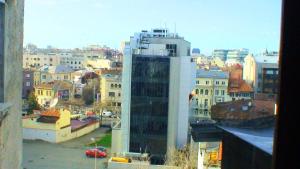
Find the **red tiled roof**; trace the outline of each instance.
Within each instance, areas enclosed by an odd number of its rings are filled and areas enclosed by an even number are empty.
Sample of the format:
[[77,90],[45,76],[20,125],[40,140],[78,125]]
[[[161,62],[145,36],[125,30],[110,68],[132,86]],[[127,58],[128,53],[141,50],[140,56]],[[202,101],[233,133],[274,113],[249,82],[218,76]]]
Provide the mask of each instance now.
[[228,91],[229,91],[229,93],[244,92],[253,92],[253,88],[243,80],[242,80],[238,82],[235,81],[236,84],[237,82],[237,87],[233,87],[232,83],[235,83],[231,81],[230,84],[231,82],[231,84]]
[[58,110],[54,109],[50,109],[48,110],[47,110],[41,113],[41,116],[56,117],[58,117],[59,119],[60,115],[60,112]]
[[[219,103],[211,108],[212,113],[211,115],[212,119],[236,120],[245,120],[256,119],[256,118],[272,116],[274,115],[274,111],[275,103],[274,101],[266,100],[238,100],[236,101],[235,101]],[[249,106],[249,102],[251,102],[251,106]],[[243,107],[247,109],[243,110]]]

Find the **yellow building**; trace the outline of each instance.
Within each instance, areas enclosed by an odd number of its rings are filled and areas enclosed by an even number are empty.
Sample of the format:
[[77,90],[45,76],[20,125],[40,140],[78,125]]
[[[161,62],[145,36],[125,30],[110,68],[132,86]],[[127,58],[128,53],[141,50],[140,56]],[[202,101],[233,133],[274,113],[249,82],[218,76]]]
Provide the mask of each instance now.
[[41,83],[41,75],[40,71],[36,70],[34,72],[34,86],[40,85]]
[[43,106],[49,106],[51,102],[55,98],[61,99],[68,100],[72,91],[72,85],[70,82],[64,81],[52,81],[54,82],[44,83],[43,83],[34,87],[35,95],[39,104]]
[[121,108],[121,86],[122,80],[121,75],[119,75],[105,74],[101,76],[100,81],[100,91],[101,101],[102,103],[106,103],[110,106],[112,111],[120,112]]
[[231,100],[228,94],[228,82],[229,76],[228,72],[198,69],[197,72],[196,86],[193,93],[194,93],[193,101],[194,101],[193,107],[191,111],[191,117],[200,118],[210,118],[210,114],[211,106],[214,105],[219,102],[223,102]]

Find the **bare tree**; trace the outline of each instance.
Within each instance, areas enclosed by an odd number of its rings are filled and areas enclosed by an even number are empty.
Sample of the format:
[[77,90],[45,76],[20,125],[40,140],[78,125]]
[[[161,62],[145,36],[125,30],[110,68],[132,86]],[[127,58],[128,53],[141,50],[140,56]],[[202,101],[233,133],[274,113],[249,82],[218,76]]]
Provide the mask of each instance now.
[[171,166],[175,166],[179,167],[183,169],[196,169],[197,167],[197,150],[192,148],[190,145],[185,145],[182,149],[170,148],[167,154],[166,160],[165,164]]

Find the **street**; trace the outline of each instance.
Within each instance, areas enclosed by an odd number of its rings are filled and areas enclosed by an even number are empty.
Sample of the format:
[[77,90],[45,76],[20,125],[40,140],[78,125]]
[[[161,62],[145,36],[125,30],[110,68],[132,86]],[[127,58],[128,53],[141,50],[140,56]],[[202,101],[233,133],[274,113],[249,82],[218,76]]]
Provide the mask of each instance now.
[[[37,140],[35,141],[23,140],[23,169],[94,169],[95,163],[94,158],[87,158],[85,155],[85,150],[87,149],[86,144],[91,143],[90,137],[98,138],[104,136],[105,132],[109,130],[108,128],[100,128],[84,136],[59,144],[55,144]],[[107,161],[107,158],[102,159],[98,158],[97,161],[97,169],[104,168],[103,162]]]

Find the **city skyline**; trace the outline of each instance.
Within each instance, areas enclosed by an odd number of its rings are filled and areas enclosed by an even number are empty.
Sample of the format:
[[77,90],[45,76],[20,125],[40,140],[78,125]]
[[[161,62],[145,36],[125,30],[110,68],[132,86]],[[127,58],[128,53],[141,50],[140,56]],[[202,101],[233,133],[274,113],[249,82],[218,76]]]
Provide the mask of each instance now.
[[[77,0],[66,0],[62,1],[54,0],[28,0],[25,4],[24,35],[24,44],[32,43],[42,47],[49,45],[59,48],[79,48],[92,44],[106,45],[112,48],[119,48],[122,41],[128,41],[133,32],[138,32],[144,29],[148,30],[152,28],[167,27],[171,32],[175,32],[175,22],[176,24],[176,32],[187,40],[191,42],[192,48],[199,48],[203,54],[210,55],[213,49],[231,49],[248,48],[251,53],[258,53],[262,51],[266,48],[277,51],[279,49],[280,27],[281,1],[261,1],[257,0],[253,1],[245,1],[241,2],[236,0],[224,1],[211,1],[203,0],[199,1],[191,0],[187,3],[180,0],[175,2],[170,0],[159,2],[157,0],[151,1],[140,1],[132,0],[124,2],[99,0],[90,0],[89,2]],[[148,7],[153,5],[153,9]]]

